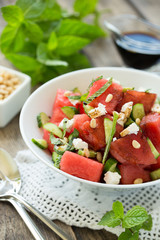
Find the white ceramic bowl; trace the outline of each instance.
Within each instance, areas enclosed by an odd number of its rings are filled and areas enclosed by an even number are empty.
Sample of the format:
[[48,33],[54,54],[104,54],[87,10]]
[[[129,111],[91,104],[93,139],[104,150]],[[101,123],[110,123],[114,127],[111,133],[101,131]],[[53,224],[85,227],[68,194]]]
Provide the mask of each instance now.
[[154,185],[160,183],[160,180],[158,180],[141,184],[123,185],[115,185],[100,183],[93,182],[81,179],[70,175],[54,167],[51,158],[51,154],[47,151],[42,150],[32,143],[31,138],[42,138],[42,132],[37,126],[36,116],[41,112],[45,112],[50,116],[52,112],[52,108],[57,89],[60,88],[70,90],[78,86],[80,90],[84,93],[92,79],[96,78],[98,76],[102,75],[107,78],[108,77],[112,77],[119,81],[123,86],[128,87],[135,87],[135,89],[142,87],[145,89],[152,89],[152,91],[160,95],[160,77],[149,73],[137,70],[123,68],[101,67],[97,67],[99,68],[94,68],[76,71],[58,77],[51,80],[40,87],[30,96],[24,105],[21,112],[20,119],[20,128],[22,136],[25,142],[31,151],[36,155],[38,159],[46,164],[55,171],[69,178],[82,183],[91,188],[97,187],[104,191],[105,190],[120,190],[137,189],[143,187]]
[[24,74],[12,69],[1,66],[0,65],[0,70],[4,71],[17,76],[21,81],[21,84],[5,99],[1,101],[0,102],[0,128],[3,127],[5,127],[11,120],[21,109],[24,103],[30,94],[30,85],[31,79],[28,75]]

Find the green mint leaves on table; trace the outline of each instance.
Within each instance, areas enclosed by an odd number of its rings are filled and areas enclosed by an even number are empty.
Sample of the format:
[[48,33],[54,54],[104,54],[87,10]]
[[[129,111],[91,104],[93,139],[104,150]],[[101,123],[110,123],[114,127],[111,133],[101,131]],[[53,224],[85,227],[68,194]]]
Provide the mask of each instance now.
[[[1,8],[2,15],[7,24],[3,30],[0,39],[0,47],[1,51],[12,64],[21,71],[31,76],[32,78],[32,84],[43,83],[61,74],[78,69],[90,67],[90,64],[87,58],[81,51],[85,46],[100,37],[104,37],[105,35],[104,31],[98,26],[98,22],[101,12],[97,10],[98,0],[74,0],[72,13],[62,8],[56,0],[17,0],[15,5],[6,6]],[[93,15],[93,24],[84,23],[83,18],[91,14]]]
[[151,215],[148,214],[144,207],[139,206],[135,206],[131,209],[125,214],[124,213],[124,209],[122,203],[118,201],[117,201],[113,203],[112,210],[106,213],[98,224],[101,225],[111,227],[115,227],[119,225],[121,225],[125,230],[125,231],[121,233],[118,239],[119,240],[139,240],[139,233],[140,229],[144,229],[145,230],[150,231],[152,227],[152,219]]

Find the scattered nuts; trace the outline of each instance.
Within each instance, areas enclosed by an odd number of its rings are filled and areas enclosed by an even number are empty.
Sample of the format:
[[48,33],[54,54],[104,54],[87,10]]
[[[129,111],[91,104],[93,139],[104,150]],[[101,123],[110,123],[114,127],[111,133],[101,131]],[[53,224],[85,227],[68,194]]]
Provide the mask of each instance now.
[[84,148],[84,156],[88,158],[89,158],[90,153],[89,152],[88,148]]
[[142,178],[139,178],[135,179],[133,183],[135,184],[139,184],[143,183],[143,179]]
[[92,128],[96,128],[97,123],[96,125],[96,119],[92,118],[94,119],[91,119],[90,124],[91,129]]
[[141,146],[139,142],[135,140],[132,141],[132,145],[135,149],[139,149]]
[[101,152],[97,152],[97,157],[96,155],[98,162],[102,162],[102,156]]
[[135,121],[137,125],[140,125],[141,120],[138,118],[137,117]]
[[113,97],[113,95],[112,94],[108,94],[105,101],[106,103],[111,101]]
[[125,129],[121,132],[120,131],[120,136],[123,137],[129,134],[129,130],[127,128]]
[[7,98],[21,83],[21,80],[15,75],[5,71],[1,70],[0,71],[0,100],[3,100]]

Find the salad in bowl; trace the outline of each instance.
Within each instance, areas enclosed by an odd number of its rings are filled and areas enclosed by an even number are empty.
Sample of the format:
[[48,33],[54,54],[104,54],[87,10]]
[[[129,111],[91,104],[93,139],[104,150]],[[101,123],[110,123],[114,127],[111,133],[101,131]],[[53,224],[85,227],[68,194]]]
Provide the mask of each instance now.
[[[79,181],[92,185],[103,186],[103,188],[135,188],[142,186],[153,184],[160,181],[160,107],[158,97],[157,86],[159,79],[157,76],[140,71],[128,69],[116,68],[95,68],[93,69],[81,70],[61,76],[46,83],[32,94],[25,104],[22,110],[20,120],[20,126],[22,135],[25,141],[32,151],[44,162],[57,171],[66,176]],[[31,125],[31,130],[26,131],[26,124],[28,130]],[[150,90],[152,85],[155,86]]]

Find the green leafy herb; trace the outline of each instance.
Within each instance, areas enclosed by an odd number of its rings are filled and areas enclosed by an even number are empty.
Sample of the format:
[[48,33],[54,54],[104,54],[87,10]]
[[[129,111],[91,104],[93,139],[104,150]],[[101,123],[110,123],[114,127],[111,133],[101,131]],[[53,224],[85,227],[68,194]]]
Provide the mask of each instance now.
[[57,146],[62,144],[62,140],[60,138],[56,138],[51,132],[50,134],[50,140],[53,145],[57,145]]
[[98,97],[103,93],[105,92],[108,87],[112,84],[112,78],[108,81],[106,82],[108,83],[106,83],[97,91],[89,97],[88,98],[85,102],[88,104],[94,100],[94,99]]
[[125,227],[125,231],[121,233],[118,239],[119,240],[139,240],[139,232],[141,228],[150,231],[152,227],[152,218],[150,214],[148,214],[144,207],[139,206],[135,206],[131,209],[124,215],[124,211],[122,203],[118,201],[117,201],[113,203],[112,210],[106,213],[98,224],[101,225],[111,227],[115,227],[121,224],[124,229]]
[[17,0],[15,5],[11,5],[1,8],[2,15],[7,23],[6,27],[4,28],[0,37],[0,49],[7,59],[12,62],[13,65],[21,71],[31,76],[33,85],[46,82],[52,78],[64,73],[79,69],[90,67],[90,64],[86,56],[80,52],[83,48],[94,40],[100,37],[104,37],[105,35],[104,31],[95,23],[94,18],[92,24],[85,23],[82,19],[91,13],[97,19],[97,13],[99,13],[96,8],[99,0],[75,0],[73,6],[73,11],[71,13],[61,7],[56,0]]
[[145,93],[150,93],[150,90],[152,89],[149,89],[145,90]]
[[67,96],[69,100],[70,99],[77,100],[81,100],[81,96],[79,95],[75,95],[71,96]]
[[102,74],[101,76],[94,79],[93,79],[88,88],[88,91],[93,85],[93,83],[103,78]]

